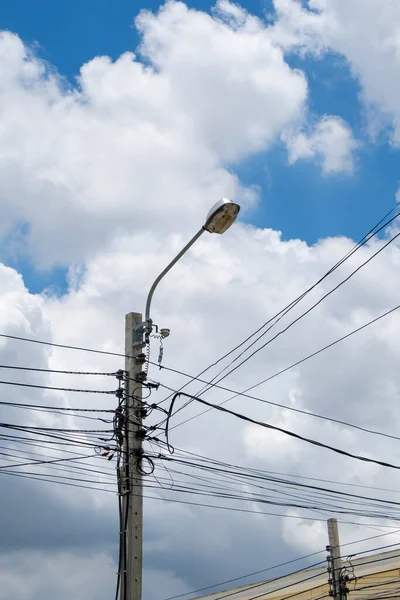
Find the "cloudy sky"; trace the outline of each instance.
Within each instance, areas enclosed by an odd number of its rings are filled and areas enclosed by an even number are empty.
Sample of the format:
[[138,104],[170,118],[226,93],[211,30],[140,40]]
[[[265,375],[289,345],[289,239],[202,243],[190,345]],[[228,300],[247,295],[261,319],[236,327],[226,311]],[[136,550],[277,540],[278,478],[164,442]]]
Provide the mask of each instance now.
[[[389,0],[251,0],[241,5],[222,0],[215,4],[200,0],[191,3],[117,0],[54,1],[2,0],[0,19],[0,328],[2,334],[119,353],[124,350],[124,314],[143,311],[147,292],[156,276],[203,223],[207,211],[220,197],[230,197],[242,206],[239,221],[222,237],[205,234],[159,287],[153,301],[153,321],[172,330],[164,345],[163,366],[194,376],[229,352],[326,274],[400,199],[400,4]],[[0,600],[105,600],[114,596],[117,566],[118,525],[113,462],[94,458],[85,464],[88,472],[69,467],[14,467],[14,473],[51,478],[51,482],[10,475],[10,466],[34,458],[67,456],[45,442],[30,446],[15,443],[2,427],[0,474]],[[162,600],[323,550],[327,542],[325,518],[338,516],[343,544],[387,533],[368,547],[400,542],[395,520],[189,495],[169,489],[171,474],[159,460],[145,500],[144,599]],[[310,360],[257,387],[249,394],[296,410],[287,410],[240,395],[224,405],[237,412],[353,453],[400,465],[397,419],[400,388],[400,315],[396,311]],[[239,391],[245,390],[399,305],[400,238],[395,220],[328,277],[239,360],[220,385]],[[182,424],[205,408],[194,402],[172,418],[170,440],[176,448],[236,465],[310,478],[350,493],[395,500],[400,481],[396,470],[363,463],[213,411]],[[56,370],[111,372],[124,367],[122,358],[29,343],[2,336],[0,340],[0,364]],[[108,410],[116,407],[115,396],[3,385],[2,401]],[[115,378],[2,370],[1,381],[112,392],[116,387]],[[107,428],[106,423],[1,406],[1,422],[53,428]],[[176,390],[187,382],[188,377],[150,365],[151,379]],[[285,332],[288,325],[363,264],[363,268]],[[216,387],[203,394],[209,402],[222,403],[233,395]],[[248,346],[244,346],[202,376],[207,382]],[[94,481],[82,488],[62,484],[54,475]],[[335,423],[329,417],[393,436],[385,437]],[[253,511],[243,512],[184,504],[179,500]],[[282,334],[244,363],[249,354],[282,330]],[[163,401],[169,392],[160,386],[151,402]],[[204,386],[193,381],[185,390],[196,394]],[[157,362],[158,342],[154,339],[151,358]],[[298,411],[314,412],[329,419],[309,417]]]

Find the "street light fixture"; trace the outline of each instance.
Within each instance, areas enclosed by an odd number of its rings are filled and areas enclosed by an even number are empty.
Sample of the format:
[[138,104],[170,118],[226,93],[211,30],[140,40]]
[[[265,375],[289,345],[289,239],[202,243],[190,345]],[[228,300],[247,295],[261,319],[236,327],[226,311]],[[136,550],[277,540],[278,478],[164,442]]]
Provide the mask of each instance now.
[[[125,393],[122,413],[126,419],[123,434],[122,450],[123,462],[118,472],[121,502],[120,514],[121,522],[119,583],[119,600],[141,600],[142,592],[143,504],[143,485],[142,478],[144,473],[141,464],[143,457],[142,443],[146,436],[146,430],[143,426],[143,420],[146,416],[146,404],[142,396],[143,385],[151,386],[146,382],[147,372],[142,370],[147,358],[143,351],[143,347],[148,345],[153,326],[150,316],[151,301],[155,290],[160,281],[205,231],[222,234],[233,224],[240,210],[239,205],[223,197],[208,214],[204,225],[155,280],[151,287],[147,298],[144,323],[141,313],[128,313],[125,319]],[[167,337],[169,330],[160,330],[161,337]]]
[[221,198],[211,209],[208,214],[204,225],[160,274],[156,279],[151,287],[147,297],[145,313],[145,342],[148,343],[150,334],[151,334],[153,325],[150,316],[150,310],[152,298],[155,290],[161,280],[180,259],[187,251],[201,236],[205,232],[222,234],[229,229],[236,219],[240,210],[240,206],[236,203],[226,198]]
[[237,217],[241,207],[237,204],[226,198],[223,198],[212,207],[207,216],[205,226],[204,224],[203,229],[211,233],[223,234],[233,224]]

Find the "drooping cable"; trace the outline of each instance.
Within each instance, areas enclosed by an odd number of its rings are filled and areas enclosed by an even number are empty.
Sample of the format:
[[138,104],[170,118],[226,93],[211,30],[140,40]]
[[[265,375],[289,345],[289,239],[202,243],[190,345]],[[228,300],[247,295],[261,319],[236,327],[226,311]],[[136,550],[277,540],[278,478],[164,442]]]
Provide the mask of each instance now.
[[176,398],[182,395],[186,397],[192,398],[196,401],[207,406],[228,414],[246,422],[268,429],[278,431],[296,439],[306,442],[315,446],[327,449],[341,455],[358,460],[371,463],[390,468],[396,469],[400,469],[400,465],[396,465],[388,462],[369,458],[365,456],[357,455],[346,451],[342,449],[331,446],[288,430],[260,421],[251,418],[226,408],[211,403],[201,398],[192,396],[183,392],[179,392],[174,395],[167,420],[166,427],[166,435],[168,445],[168,431],[169,421],[171,417],[173,408]]

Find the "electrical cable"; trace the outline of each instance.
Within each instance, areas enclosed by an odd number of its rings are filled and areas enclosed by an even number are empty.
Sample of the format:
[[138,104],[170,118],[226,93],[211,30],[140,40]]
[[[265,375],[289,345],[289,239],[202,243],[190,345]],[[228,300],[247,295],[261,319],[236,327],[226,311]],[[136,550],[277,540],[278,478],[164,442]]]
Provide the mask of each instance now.
[[[18,336],[10,334],[0,333],[0,337],[18,341],[22,341],[59,348],[82,351],[110,356],[129,358],[135,357],[122,353],[106,351],[85,347],[62,344],[37,339]],[[299,297],[300,299],[321,282],[326,277],[337,268],[360,247],[364,245],[368,241],[375,235],[385,228],[398,217],[400,213],[397,214],[378,229],[377,229],[383,222],[400,204],[398,201],[395,206],[355,245],[351,251],[350,251],[319,280],[310,288]],[[259,328],[256,332],[252,334],[231,351],[211,366],[214,366],[241,346],[257,333],[262,330],[264,326],[277,316],[278,316],[287,308],[297,301],[296,299]]]
[[[384,499],[375,498],[367,496],[362,496],[358,494],[353,494],[337,490],[304,484],[297,482],[272,478],[265,475],[263,476],[251,473],[245,474],[238,474],[236,475],[248,479],[254,479],[283,484],[286,486],[292,486],[298,488],[305,488],[309,490],[327,493],[333,495],[339,496],[342,498],[353,499],[358,499],[396,506],[400,506],[400,502]],[[189,463],[173,457],[172,458],[159,456],[160,459],[175,462],[204,470],[210,470],[219,474],[224,473],[231,475],[236,473],[230,471],[222,470],[221,468],[213,467],[209,467],[203,464]]]
[[[164,460],[181,463],[181,465],[202,470],[210,471],[224,477],[232,478],[232,476],[236,477],[238,483],[245,485],[250,485],[269,491],[274,491],[273,489],[255,485],[254,481],[266,482],[280,485],[304,489],[313,494],[312,499],[319,498],[321,494],[329,499],[329,507],[332,507],[332,495],[347,503],[359,504],[358,499],[367,504],[374,503],[378,507],[382,508],[382,505],[397,506],[398,502],[384,499],[367,497],[356,494],[352,494],[332,489],[313,486],[308,486],[294,481],[290,481],[274,478],[263,472],[249,472],[241,473],[237,471],[238,467],[232,467],[237,470],[233,471],[228,467],[220,468],[209,466],[203,463],[199,464],[185,461],[175,458],[169,458],[161,455],[158,457]],[[293,495],[286,492],[282,492],[278,489],[279,493],[291,496]],[[298,492],[292,496],[296,498],[301,498]],[[189,477],[193,477],[192,473],[188,473]],[[314,496],[316,492],[319,496]]]
[[57,374],[80,375],[91,376],[89,375],[98,376],[109,376],[116,377],[117,372],[103,372],[81,371],[77,371],[61,370],[41,368],[11,365],[0,365],[0,369],[7,369],[29,371],[40,372]]
[[[348,281],[365,266],[368,264],[400,236],[400,232],[398,232],[371,256],[355,269],[344,279],[320,298],[320,299],[305,311],[290,323],[282,330],[247,357],[236,367],[227,373],[220,381],[226,378],[231,373],[244,364],[257,353],[278,337],[284,333],[296,323],[309,313],[328,297]],[[230,363],[231,364],[237,360],[251,347],[270,330],[267,330],[256,340]],[[222,370],[226,370],[231,365],[228,365]],[[399,213],[393,218],[397,218],[400,213]]]
[[[240,363],[223,375],[216,383],[219,383],[245,364],[249,360],[268,345],[285,333],[295,324],[308,314],[328,297],[348,281],[366,265],[392,243],[400,236],[400,231],[387,242],[370,257],[360,265],[338,284],[328,292],[325,294],[316,302],[292,321],[283,329],[277,333],[240,362]],[[247,348],[230,363],[211,380],[210,384],[224,371],[228,368],[246,352]],[[205,387],[197,393],[199,394],[204,393],[211,389],[212,385]],[[262,334],[252,345],[264,336],[272,328],[270,328]],[[192,401],[188,401],[182,409],[190,404]]]
[[[185,488],[177,486],[170,491],[182,494],[188,494],[203,497],[208,497],[220,499],[231,500],[254,503],[260,505],[276,506],[281,507],[333,514],[347,515],[375,519],[388,519],[392,521],[400,521],[400,513],[394,514],[382,513],[376,513],[369,511],[342,509],[340,507],[330,506],[323,507],[295,502],[281,502],[263,499],[262,496],[242,496],[225,492],[206,492],[201,490],[197,490],[193,488]],[[149,489],[158,489],[158,486],[148,485],[144,485]]]
[[[60,469],[64,472],[70,472],[75,474],[79,474],[79,472],[92,473],[108,477],[112,477],[111,473],[115,474],[113,470],[108,473],[104,466],[102,470],[90,468],[90,466],[96,466],[91,463],[85,463],[89,465],[85,467],[74,463],[73,468],[69,468],[62,464],[57,464],[63,461],[74,461],[83,460],[87,461],[97,455],[86,455],[82,457],[55,459],[51,457],[35,453],[28,453],[28,456],[15,450],[16,449],[6,448],[13,453],[0,452],[1,460],[15,463],[10,465],[12,468],[31,465],[38,465],[42,467],[53,469]],[[30,461],[21,464],[14,464],[21,460]],[[1,465],[0,469],[8,467],[3,465]],[[17,458],[16,451],[20,455]]]
[[[260,381],[246,389],[242,392],[238,392],[229,388],[197,378],[161,365],[161,369],[165,369],[193,379],[195,379],[212,387],[233,393],[234,395],[220,403],[220,406],[240,396],[242,396],[272,405],[287,410],[316,418],[330,421],[352,428],[358,429],[367,433],[384,436],[399,440],[400,437],[362,427],[342,420],[329,417],[308,411],[270,401],[254,396],[248,394],[248,392],[268,382],[282,374],[318,355],[324,351],[332,347],[385,317],[393,313],[399,309],[400,305],[396,306],[347,334],[279,371]],[[193,420],[198,417],[209,412],[213,409],[207,409],[175,425],[174,429]],[[161,384],[162,387],[168,387]]]
[[[246,471],[264,476],[273,476],[290,477],[325,483],[329,483],[343,486],[359,488],[399,494],[400,490],[361,485],[362,484],[354,484],[346,482],[329,480],[319,478],[303,476],[296,474],[279,472],[266,470],[262,470],[246,467]],[[181,453],[183,458],[187,458],[187,456],[198,458],[204,461],[226,467],[230,468],[243,469],[242,467],[213,459],[207,456],[194,453],[175,447],[175,455]]]
[[[291,587],[297,586],[309,580],[321,577],[321,573],[319,572],[307,578],[270,591],[259,595],[248,598],[246,600],[257,600],[260,598],[264,598],[267,596]],[[218,600],[222,600],[229,597],[260,587],[264,585],[268,585],[277,580],[271,579],[273,580],[264,581],[248,587],[244,587],[239,588],[221,596],[218,592]],[[280,597],[280,600],[287,600],[290,598],[308,593],[322,587],[326,586],[325,580],[323,583],[308,590],[302,590],[284,597]],[[284,577],[292,576],[300,572],[305,571],[311,568],[312,566],[301,570],[276,579],[278,580],[286,578]],[[372,587],[379,587],[388,583],[384,584],[377,584],[356,589],[357,592]],[[361,579],[373,575],[370,573],[359,577],[356,579]],[[363,563],[363,567],[366,564],[371,564],[375,562],[379,562],[380,558],[375,561],[371,561],[370,563]],[[388,560],[400,556],[399,554],[394,557],[390,557],[382,560]],[[389,583],[398,582],[398,578],[397,580],[393,580]],[[386,573],[387,571],[379,572],[379,574]]]
[[[326,522],[326,520],[313,517],[299,517],[301,516],[273,513],[256,510],[243,509],[218,505],[214,505],[202,503],[197,503],[188,501],[169,499],[165,499],[155,496],[144,495],[143,498],[150,499],[172,503],[177,503],[185,505],[226,510],[233,512],[247,513],[261,515],[274,516],[303,520]],[[43,477],[35,474],[17,473],[10,470],[6,471],[2,470],[0,474],[9,475],[36,480],[70,486],[96,490],[111,493],[116,493],[111,490],[102,488],[57,480],[52,477]],[[371,524],[366,524],[359,522],[340,520],[340,522],[361,526],[368,526]],[[380,525],[380,527],[389,527],[391,526]]]
[[[246,350],[252,346],[275,325],[291,310],[318,285],[327,277],[332,273],[357,251],[367,243],[374,236],[384,229],[400,215],[400,212],[396,214],[386,222],[384,222],[395,209],[400,205],[400,200],[375,226],[371,228],[367,234],[341,259],[325,274],[314,284],[288,305],[272,317],[242,342],[199,373],[198,377],[216,365],[238,349],[273,321],[276,321],[262,335],[249,346]],[[192,382],[188,382],[178,390],[180,391]],[[172,396],[170,395],[161,402],[167,401]],[[238,359],[242,355],[238,355],[233,362]],[[214,380],[218,375],[213,378]]]
[[241,580],[246,578],[270,571],[281,567],[286,566],[295,562],[301,561],[324,552],[324,550],[322,550],[294,559],[257,571],[238,577],[231,579],[212,585],[201,588],[188,592],[170,597],[163,599],[166,600],[176,600],[183,597],[204,591]]
[[51,390],[55,391],[76,392],[84,393],[105,394],[110,394],[115,395],[115,390],[89,390],[72,388],[56,387],[34,384],[30,384],[26,383],[5,381],[0,381],[0,384],[4,385],[8,385],[41,389]]
[[[285,578],[285,576],[281,576],[267,581],[258,582],[245,587],[241,587],[233,590],[226,593],[222,592],[218,593],[218,600],[222,600],[226,598],[234,596],[238,594],[243,593],[280,580]],[[264,597],[289,588],[320,577],[319,571],[318,573],[294,583],[277,588],[269,592],[265,592],[260,596],[256,596],[249,600],[256,600],[257,598]],[[290,574],[292,576],[304,572],[317,565],[325,564],[325,561],[321,561],[312,566],[301,569]],[[295,594],[279,599],[281,600],[285,600],[299,594]],[[323,584],[311,589],[314,590],[326,585],[326,583]],[[219,595],[221,593],[224,595]]]
[[[188,592],[163,599],[166,600],[177,600],[180,598],[226,585],[235,582],[279,568],[286,566],[326,552],[326,550],[325,549],[309,554],[263,569],[224,581]],[[400,543],[386,546],[383,546],[371,549],[367,551],[362,551],[352,555],[355,556],[368,552],[372,552],[399,545]],[[348,542],[346,545],[367,541],[372,538],[366,538],[352,542]],[[391,535],[388,533],[382,534],[382,536]],[[283,575],[282,578],[289,576],[287,575]],[[219,593],[218,591],[213,593]]]
[[396,465],[386,462],[351,453],[339,448],[337,448],[310,438],[305,437],[288,430],[263,422],[251,418],[226,408],[211,403],[201,398],[191,396],[182,392],[178,392],[174,397],[171,403],[171,405],[166,426],[166,432],[167,444],[169,444],[168,439],[168,427],[174,403],[177,397],[183,395],[215,409],[228,414],[246,422],[268,429],[280,432],[294,438],[308,443],[354,459],[394,469],[400,469],[400,465]]
[[39,476],[17,472],[13,472],[11,471],[0,471],[0,475],[8,475],[23,478],[39,481],[54,483],[61,485],[65,485],[67,486],[93,490],[116,494],[111,490],[97,487],[80,485],[81,484],[76,484],[60,481],[55,480],[51,478],[47,478]]

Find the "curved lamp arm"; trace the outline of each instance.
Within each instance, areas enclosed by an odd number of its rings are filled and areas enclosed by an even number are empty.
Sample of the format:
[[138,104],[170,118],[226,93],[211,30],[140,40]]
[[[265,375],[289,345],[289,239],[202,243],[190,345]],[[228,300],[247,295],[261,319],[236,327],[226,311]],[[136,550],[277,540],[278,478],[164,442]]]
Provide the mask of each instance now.
[[152,285],[148,294],[145,311],[145,341],[148,342],[148,339],[152,330],[152,322],[150,318],[150,310],[152,298],[155,290],[159,283],[163,278],[169,271],[180,259],[188,250],[200,237],[206,230],[203,226],[195,235],[185,246],[179,253],[167,266],[160,274],[156,279]]

